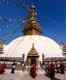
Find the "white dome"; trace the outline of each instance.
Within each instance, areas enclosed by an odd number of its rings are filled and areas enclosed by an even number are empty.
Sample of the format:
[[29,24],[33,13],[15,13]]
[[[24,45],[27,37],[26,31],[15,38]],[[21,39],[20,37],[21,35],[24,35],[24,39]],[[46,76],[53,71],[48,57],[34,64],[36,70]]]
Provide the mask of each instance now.
[[49,38],[44,36],[34,35],[28,35],[30,36],[25,36],[17,38],[11,42],[11,43],[6,46],[4,50],[5,50],[5,51],[4,55],[8,57],[22,57],[23,52],[25,55],[25,60],[26,58],[28,53],[32,47],[32,43],[34,43],[34,46],[36,50],[40,56],[39,58],[41,61],[43,52],[45,57],[45,58],[50,57],[63,57],[61,48],[60,47],[55,41]]

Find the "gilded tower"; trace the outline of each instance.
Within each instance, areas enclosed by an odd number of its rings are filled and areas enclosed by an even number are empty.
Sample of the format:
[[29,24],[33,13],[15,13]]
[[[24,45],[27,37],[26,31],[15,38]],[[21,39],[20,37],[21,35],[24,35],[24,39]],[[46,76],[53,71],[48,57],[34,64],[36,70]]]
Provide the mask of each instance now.
[[[28,15],[26,21],[23,31],[24,35],[41,35],[42,33],[42,31],[39,23],[37,17],[37,11],[35,6],[33,5],[29,8],[28,13]],[[28,63],[31,64],[37,64],[39,56],[37,51],[36,50],[34,46],[34,42],[32,45],[32,47],[28,53],[27,58]]]
[[37,18],[37,14],[36,7],[33,5],[29,8],[28,13],[28,14],[26,22],[23,30],[25,36],[26,35],[40,35],[42,33],[40,25],[38,22]]

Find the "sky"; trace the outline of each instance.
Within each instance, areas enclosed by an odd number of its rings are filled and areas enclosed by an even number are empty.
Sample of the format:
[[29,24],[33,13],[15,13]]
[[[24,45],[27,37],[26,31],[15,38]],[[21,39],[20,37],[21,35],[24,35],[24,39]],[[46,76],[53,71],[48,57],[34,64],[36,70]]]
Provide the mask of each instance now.
[[43,31],[43,35],[46,36],[47,36],[53,39],[58,43],[61,44],[65,43],[66,45],[66,0],[0,0],[0,40],[1,40],[5,43],[3,44],[8,44],[13,40],[18,37],[23,35],[22,30],[24,26],[25,22],[25,19],[27,15],[27,11],[28,13],[27,9],[30,5],[34,4],[36,6],[38,15],[38,19],[40,20],[41,27]]

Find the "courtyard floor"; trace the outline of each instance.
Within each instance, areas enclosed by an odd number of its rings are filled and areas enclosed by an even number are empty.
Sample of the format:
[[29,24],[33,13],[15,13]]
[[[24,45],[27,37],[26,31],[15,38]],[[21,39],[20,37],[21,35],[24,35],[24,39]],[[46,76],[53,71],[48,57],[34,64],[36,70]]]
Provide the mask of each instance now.
[[[15,74],[11,74],[10,71],[11,70],[6,70],[4,74],[0,74],[0,80],[50,80],[50,78],[45,75],[45,71],[41,70],[40,69],[37,73],[37,77],[34,79],[31,77],[30,76],[28,71],[23,71],[25,72],[21,71],[17,70],[19,71],[15,71]],[[62,75],[58,73],[58,74],[55,75],[56,79],[54,80],[66,80],[66,71],[65,74]]]

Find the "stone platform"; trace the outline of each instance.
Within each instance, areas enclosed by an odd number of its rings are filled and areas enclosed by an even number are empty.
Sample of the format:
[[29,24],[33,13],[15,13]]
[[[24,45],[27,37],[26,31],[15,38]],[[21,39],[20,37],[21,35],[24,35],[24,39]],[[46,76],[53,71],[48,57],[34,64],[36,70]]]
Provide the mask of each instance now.
[[[6,70],[4,74],[0,74],[0,80],[49,80],[51,79],[45,75],[45,71],[41,70],[38,70],[37,74],[38,72],[38,74],[36,78],[34,79],[31,77],[30,78],[29,71],[23,71],[25,72],[21,71],[17,70],[19,71],[15,71],[15,74],[11,74],[11,72],[10,74],[11,70]],[[54,80],[66,80],[66,71],[65,74],[61,75],[62,74],[56,74],[55,77],[58,78]]]

